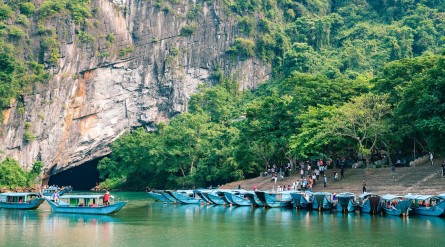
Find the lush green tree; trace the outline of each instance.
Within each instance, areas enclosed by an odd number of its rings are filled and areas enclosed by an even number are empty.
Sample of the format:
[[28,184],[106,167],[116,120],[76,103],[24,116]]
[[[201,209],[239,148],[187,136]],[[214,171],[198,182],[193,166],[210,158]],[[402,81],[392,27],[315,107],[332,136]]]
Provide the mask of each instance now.
[[13,159],[8,157],[2,162],[0,162],[0,187],[4,188],[5,187],[9,189],[13,189],[17,187],[25,187],[27,184],[27,175],[26,173],[17,161]]

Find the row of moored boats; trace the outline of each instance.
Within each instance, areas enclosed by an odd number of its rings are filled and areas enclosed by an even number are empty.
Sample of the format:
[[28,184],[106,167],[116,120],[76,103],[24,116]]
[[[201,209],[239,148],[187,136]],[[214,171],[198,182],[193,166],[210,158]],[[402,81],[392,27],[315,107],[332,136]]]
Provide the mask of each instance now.
[[271,208],[283,207],[316,210],[335,210],[343,212],[354,212],[358,210],[365,213],[371,213],[375,214],[383,212],[390,215],[408,215],[411,213],[420,215],[435,216],[440,216],[445,215],[445,193],[436,196],[430,195],[418,195],[410,194],[403,196],[393,195],[389,194],[381,196],[374,193],[365,193],[361,194],[357,197],[354,193],[346,192],[337,194],[333,194],[328,192],[292,191],[273,192],[261,191],[248,191],[240,189],[236,190],[225,189],[211,190],[206,189],[202,190],[179,190],[173,191],[169,190],[148,192],[149,196],[154,199],[166,203],[195,204],[204,204],[243,206],[272,207]]

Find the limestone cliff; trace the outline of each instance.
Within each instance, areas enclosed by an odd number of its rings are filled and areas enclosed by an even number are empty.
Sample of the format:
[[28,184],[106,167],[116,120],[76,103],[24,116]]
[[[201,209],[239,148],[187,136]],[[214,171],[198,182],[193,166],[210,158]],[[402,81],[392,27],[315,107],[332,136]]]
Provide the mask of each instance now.
[[[240,81],[242,89],[255,87],[258,83],[268,79],[271,67],[257,59],[238,60],[230,57],[224,52],[232,45],[238,31],[235,19],[224,14],[222,0],[205,1],[191,0],[182,0],[163,9],[156,5],[156,1],[142,0],[92,0],[91,5],[95,7],[94,24],[87,30],[80,30],[73,20],[63,15],[52,18],[45,23],[55,28],[60,46],[60,58],[54,63],[48,62],[50,55],[48,51],[43,52],[42,59],[51,75],[50,82],[36,85],[32,92],[23,97],[25,113],[18,113],[17,102],[11,102],[11,108],[5,112],[5,118],[0,137],[0,157],[11,156],[27,167],[37,160],[42,160],[47,166],[47,174],[53,174],[109,153],[108,145],[126,131],[139,126],[153,129],[157,123],[166,121],[174,115],[187,110],[187,101],[201,83],[212,83],[212,74],[218,69]],[[189,10],[198,7],[197,16],[192,22],[186,16]],[[32,131],[37,140],[25,142],[24,137],[26,131]],[[181,33],[184,27],[192,28],[193,32]],[[81,36],[82,31],[88,34],[84,40]],[[43,1],[35,1],[37,6]]]

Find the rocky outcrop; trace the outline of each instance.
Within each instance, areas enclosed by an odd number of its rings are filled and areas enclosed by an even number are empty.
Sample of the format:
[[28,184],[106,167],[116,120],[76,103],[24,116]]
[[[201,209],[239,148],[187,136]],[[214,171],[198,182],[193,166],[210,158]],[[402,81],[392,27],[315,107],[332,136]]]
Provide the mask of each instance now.
[[[258,59],[239,60],[229,57],[225,52],[238,34],[236,22],[232,17],[227,17],[222,9],[222,0],[206,1],[185,0],[168,8],[162,9],[155,6],[155,1],[129,0],[92,0],[95,9],[94,26],[85,31],[95,40],[80,41],[79,35],[80,29],[75,23],[63,16],[49,20],[47,24],[55,27],[59,41],[61,58],[54,65],[48,62],[49,53],[44,53],[44,59],[51,74],[51,79],[48,84],[36,85],[33,92],[23,98],[24,112],[18,111],[18,102],[12,102],[0,131],[0,157],[12,156],[28,169],[36,160],[42,160],[46,165],[46,174],[54,174],[109,153],[109,144],[126,131],[139,126],[152,130],[159,122],[164,122],[176,114],[186,111],[189,98],[201,83],[212,83],[212,75],[218,69],[240,81],[241,89],[253,88],[260,82],[267,80],[270,72],[270,65],[264,64]],[[186,17],[189,9],[199,7],[198,16],[192,21]],[[181,34],[182,27],[193,27],[193,33]],[[35,140],[29,140],[29,134],[35,137]]]

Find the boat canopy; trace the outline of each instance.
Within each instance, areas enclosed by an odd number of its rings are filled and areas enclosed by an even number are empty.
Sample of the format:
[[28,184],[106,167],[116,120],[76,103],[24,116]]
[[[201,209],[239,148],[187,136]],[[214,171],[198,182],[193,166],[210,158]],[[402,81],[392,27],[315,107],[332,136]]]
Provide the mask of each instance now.
[[88,194],[86,195],[64,195],[59,198],[62,199],[98,199],[103,198],[103,194],[94,194],[88,195]]
[[359,195],[359,198],[364,198],[370,196],[380,196],[378,194],[374,193],[365,192],[365,193]]
[[336,195],[338,197],[336,198],[341,197],[355,197],[355,194],[350,192],[343,192],[341,193],[340,193]]
[[39,196],[39,194],[37,193],[29,192],[19,193],[9,192],[7,193],[1,193],[0,196],[6,196],[17,197],[30,196],[34,195],[35,196]]
[[385,200],[400,199],[404,198],[403,196],[395,195],[387,194],[381,197],[383,198],[381,199]]
[[443,194],[439,194],[438,197],[445,199],[445,193],[441,193]]

